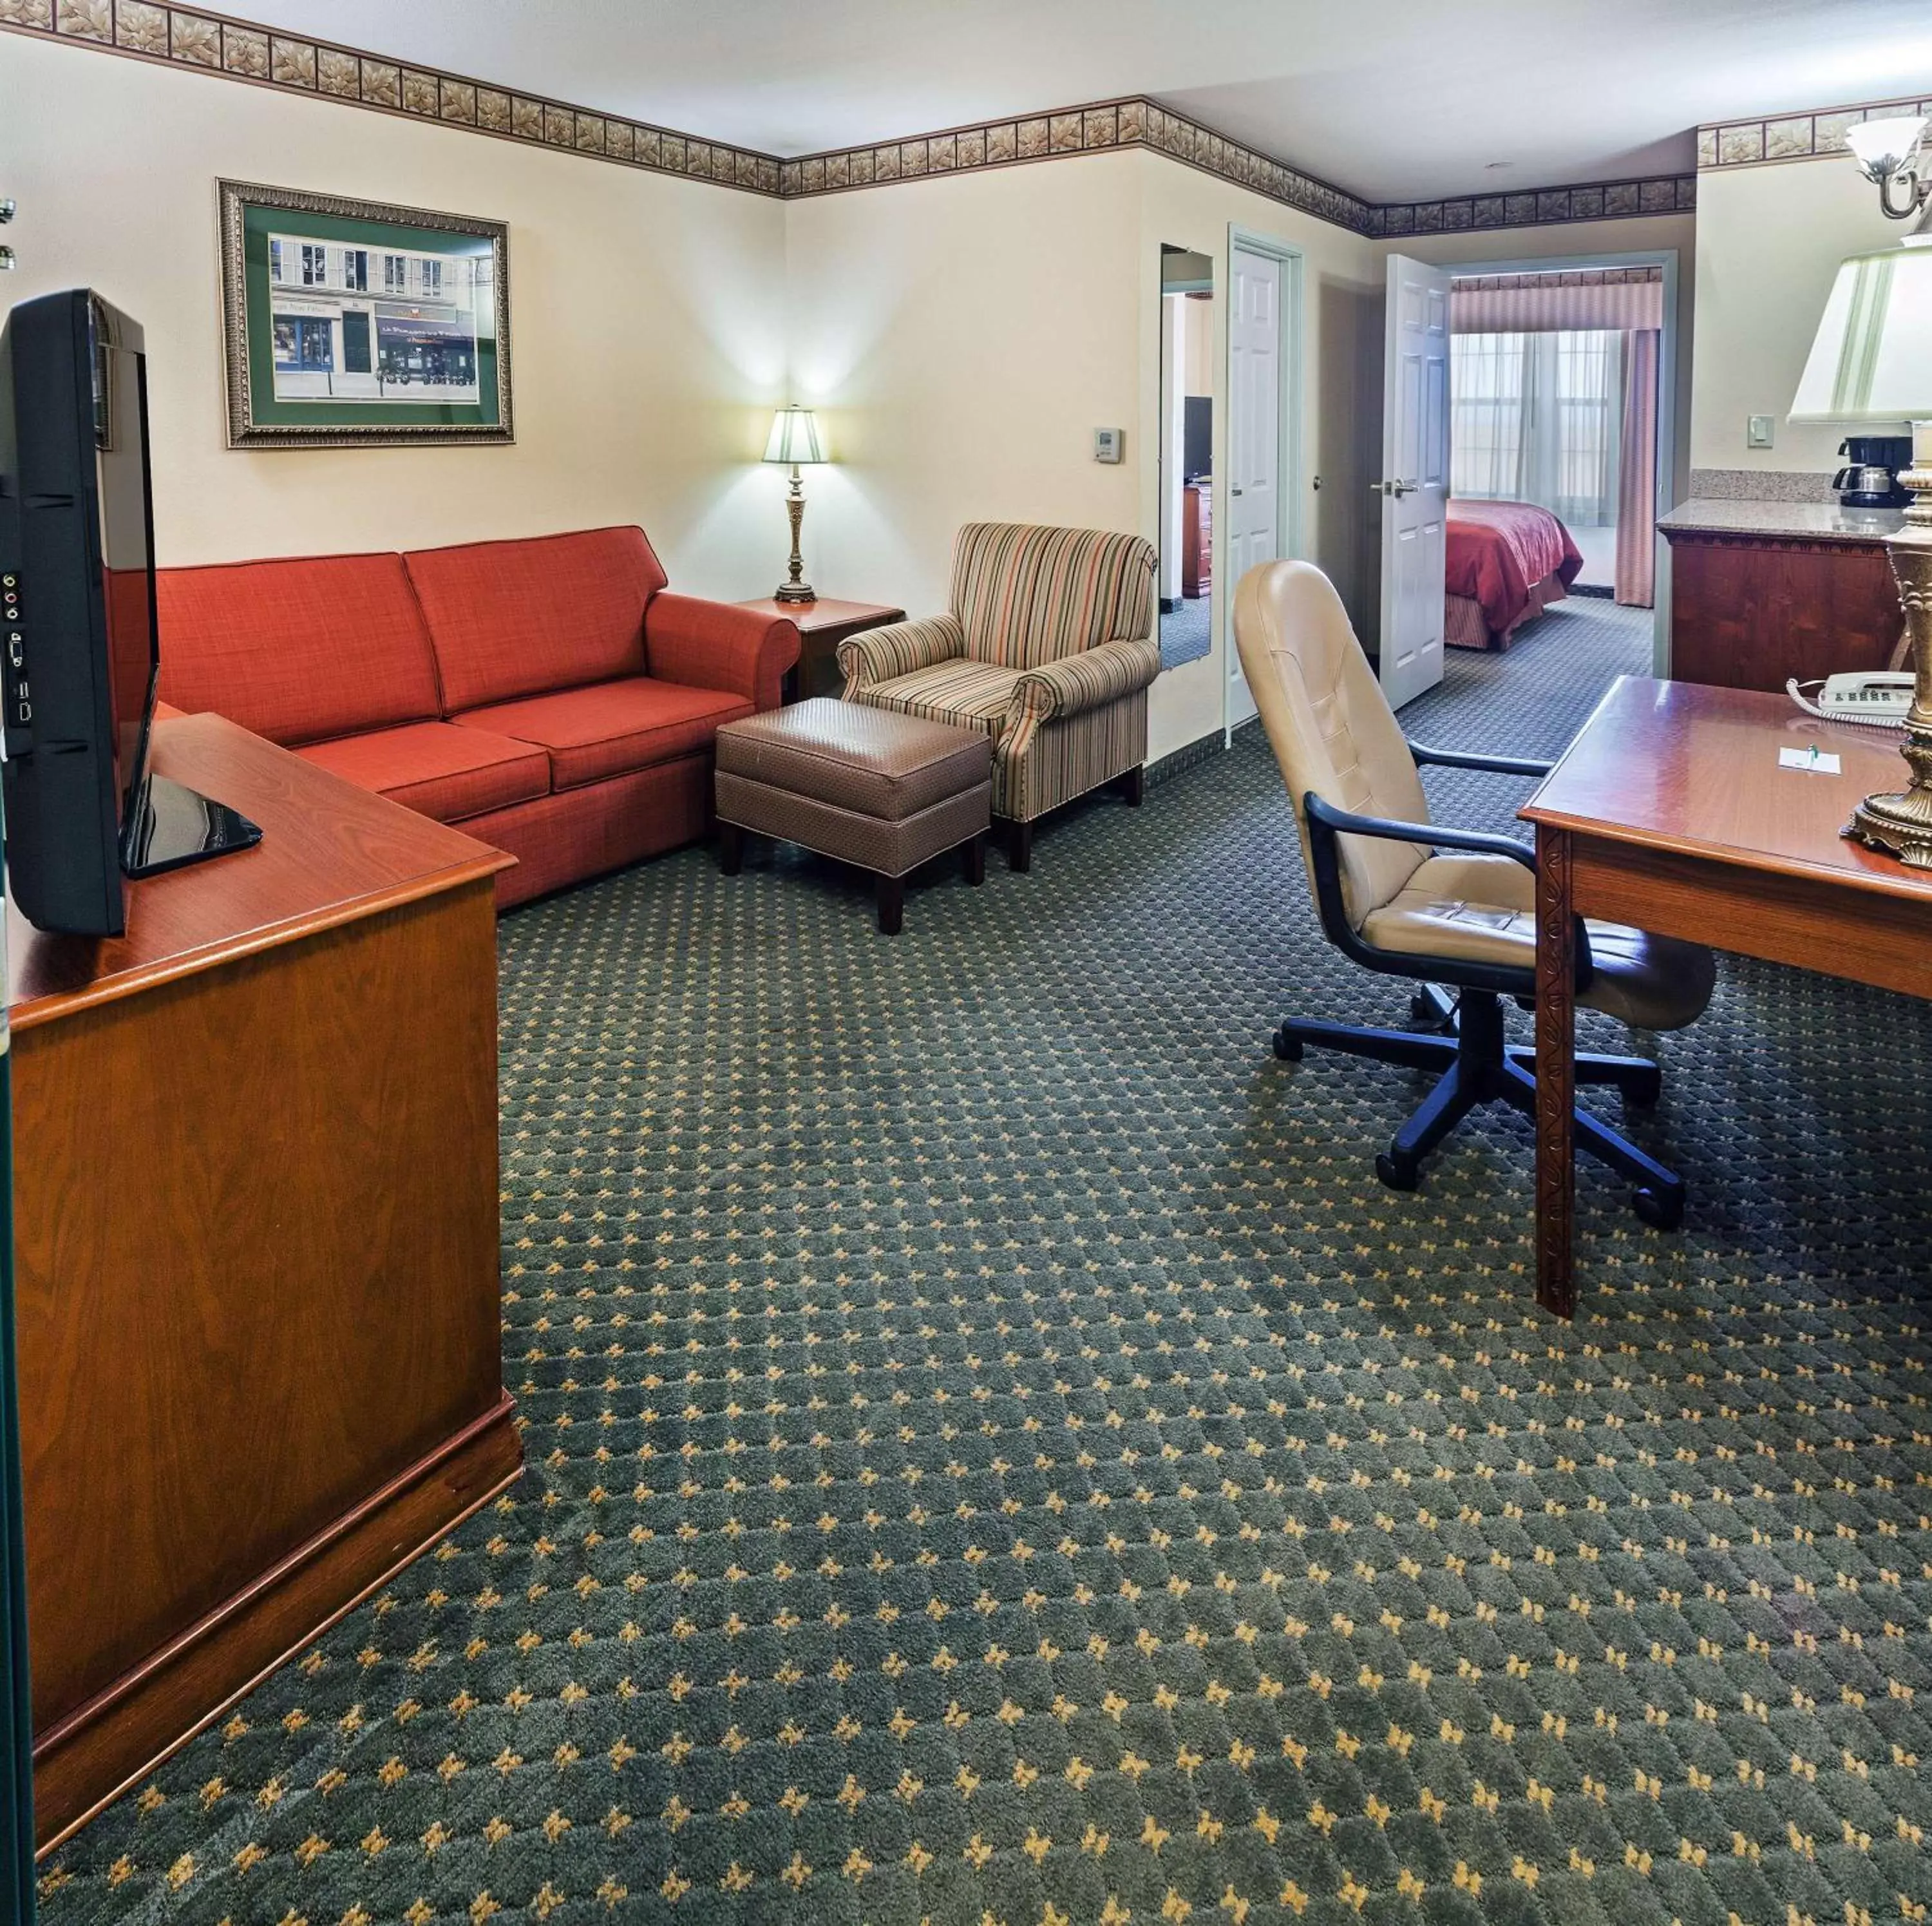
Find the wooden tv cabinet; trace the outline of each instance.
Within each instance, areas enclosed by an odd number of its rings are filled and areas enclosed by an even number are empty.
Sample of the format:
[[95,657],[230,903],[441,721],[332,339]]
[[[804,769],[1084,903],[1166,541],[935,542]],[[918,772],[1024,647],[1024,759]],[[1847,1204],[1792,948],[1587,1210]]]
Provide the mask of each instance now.
[[260,847],[130,885],[127,936],[107,942],[48,936],[10,921],[18,1345],[39,1844],[52,1845],[518,1474],[521,1446],[501,1380],[494,874],[512,859],[320,770],[218,717],[158,722],[152,766],[250,816],[265,832]]

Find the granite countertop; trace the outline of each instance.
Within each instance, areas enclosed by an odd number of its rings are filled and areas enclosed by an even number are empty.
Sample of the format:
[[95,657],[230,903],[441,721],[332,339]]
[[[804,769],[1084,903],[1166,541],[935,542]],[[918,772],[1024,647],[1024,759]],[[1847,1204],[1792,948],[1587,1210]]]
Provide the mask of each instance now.
[[1697,497],[1686,501],[1658,518],[1658,527],[1665,533],[1701,533],[1785,536],[1797,539],[1872,542],[1897,533],[1904,525],[1901,510],[1844,509],[1835,503]]

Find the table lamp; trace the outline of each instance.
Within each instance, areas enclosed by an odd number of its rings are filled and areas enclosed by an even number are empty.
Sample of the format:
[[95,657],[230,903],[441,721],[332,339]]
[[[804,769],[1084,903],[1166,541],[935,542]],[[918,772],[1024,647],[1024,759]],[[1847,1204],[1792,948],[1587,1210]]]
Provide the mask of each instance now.
[[1839,269],[1790,411],[1793,422],[1912,424],[1912,463],[1898,478],[1914,495],[1904,513],[1905,527],[1886,545],[1901,599],[1916,687],[1901,753],[1912,773],[1903,791],[1870,795],[1857,808],[1846,835],[1894,854],[1910,867],[1932,869],[1932,244],[1931,233],[1899,246],[1848,257]]
[[808,603],[817,600],[815,589],[803,580],[800,541],[804,504],[800,466],[826,461],[812,410],[794,404],[777,410],[764,456],[765,461],[790,464],[791,470],[788,505],[791,535],[788,579],[776,590],[776,599],[782,602]]

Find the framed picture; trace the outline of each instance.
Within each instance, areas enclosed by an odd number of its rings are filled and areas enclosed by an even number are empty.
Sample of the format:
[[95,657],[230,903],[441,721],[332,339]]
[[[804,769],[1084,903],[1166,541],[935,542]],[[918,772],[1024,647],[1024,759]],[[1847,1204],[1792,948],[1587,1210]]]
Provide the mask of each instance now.
[[506,227],[504,223],[225,180],[218,182],[228,445],[234,448],[513,441]]

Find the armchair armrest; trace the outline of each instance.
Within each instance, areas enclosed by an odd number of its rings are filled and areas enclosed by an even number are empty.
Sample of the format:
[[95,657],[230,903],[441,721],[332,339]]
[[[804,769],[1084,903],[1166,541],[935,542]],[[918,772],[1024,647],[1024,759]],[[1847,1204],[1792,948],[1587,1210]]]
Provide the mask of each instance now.
[[836,652],[838,664],[844,680],[844,695],[848,698],[868,685],[890,680],[964,654],[963,632],[956,618],[950,613],[934,617],[911,620],[864,632],[839,642]]
[[1148,687],[1159,674],[1162,666],[1159,646],[1150,638],[1118,638],[1103,641],[1087,650],[1022,672],[1015,686],[1012,704],[1014,717],[1030,710],[1035,723],[1075,715],[1106,705]]
[[646,608],[644,626],[645,650],[649,674],[662,681],[731,693],[748,700],[761,712],[779,706],[784,675],[799,659],[802,640],[794,623],[731,605],[662,591],[652,597]]
[[1410,741],[1407,745],[1418,766],[1437,765],[1512,775],[1538,777],[1547,775],[1554,765],[1551,762],[1534,759],[1498,756],[1436,749]]

